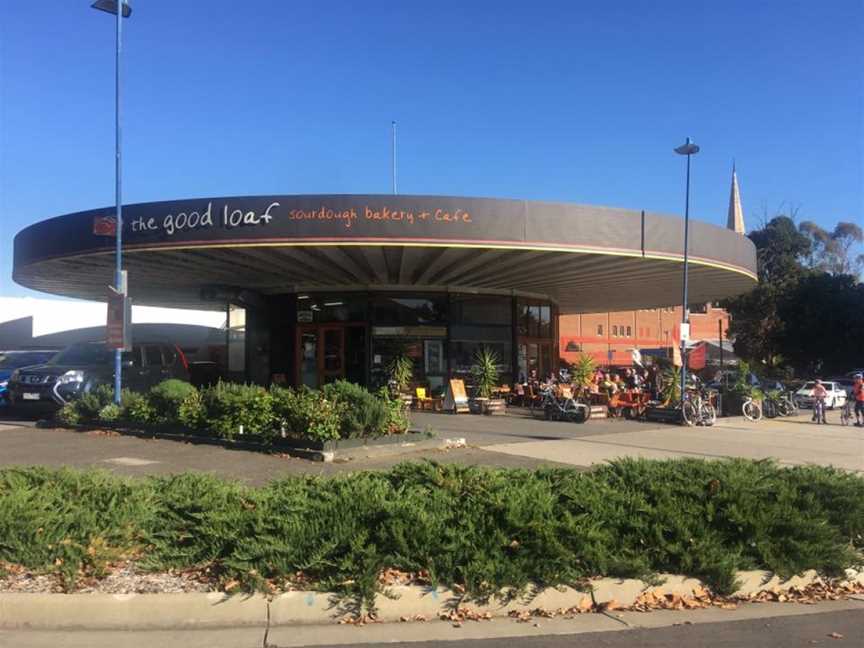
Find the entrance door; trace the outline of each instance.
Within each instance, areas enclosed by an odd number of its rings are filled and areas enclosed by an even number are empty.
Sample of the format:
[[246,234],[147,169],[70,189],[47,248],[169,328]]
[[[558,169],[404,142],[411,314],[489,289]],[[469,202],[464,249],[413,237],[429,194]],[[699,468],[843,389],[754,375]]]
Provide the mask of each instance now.
[[331,382],[345,378],[345,327],[341,325],[331,326],[304,326],[298,327],[298,343],[297,347],[298,361],[298,385],[304,385],[314,389]]
[[319,332],[320,348],[321,356],[319,373],[320,383],[325,384],[345,378],[345,363],[344,326],[336,327],[320,327]]

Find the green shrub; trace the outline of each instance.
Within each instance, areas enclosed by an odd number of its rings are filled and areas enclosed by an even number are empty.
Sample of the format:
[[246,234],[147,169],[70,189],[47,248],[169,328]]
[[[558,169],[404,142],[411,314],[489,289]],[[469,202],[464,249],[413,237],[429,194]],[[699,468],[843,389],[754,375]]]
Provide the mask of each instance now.
[[63,426],[70,427],[77,425],[81,422],[81,416],[78,410],[77,404],[74,402],[67,402],[56,412],[55,417],[58,423]]
[[300,389],[282,388],[274,385],[271,389],[275,426],[284,430],[286,435],[292,438],[322,441],[340,439],[345,405],[335,400],[326,399],[321,392],[302,387]]
[[148,425],[156,422],[157,418],[155,409],[151,404],[147,395],[125,389],[121,391],[121,419],[130,423]]
[[186,396],[180,404],[178,410],[178,420],[180,424],[191,430],[202,429],[206,427],[206,412],[201,394],[197,390]]
[[341,413],[340,438],[363,438],[384,436],[390,433],[388,408],[384,401],[361,386],[351,382],[341,380],[325,385],[321,390],[324,398],[335,403],[340,406]]
[[381,388],[378,393],[378,397],[384,405],[387,415],[386,434],[401,434],[407,432],[409,425],[409,421],[408,412],[403,401],[397,397],[393,397],[386,388]]
[[102,407],[98,415],[98,420],[103,423],[112,423],[116,422],[121,418],[122,412],[122,407],[112,402]]
[[192,384],[176,379],[168,379],[152,387],[149,393],[150,403],[155,409],[157,418],[159,422],[171,424],[179,422],[179,410],[184,400],[198,391]]
[[271,441],[275,434],[272,406],[272,398],[270,392],[260,386],[219,382],[217,385],[204,389],[201,395],[206,427],[220,437],[229,440],[235,439],[240,434],[252,436],[265,443]]
[[431,585],[464,586],[469,595],[481,596],[502,588],[572,585],[594,576],[643,577],[667,571],[702,578],[719,594],[734,589],[735,569],[766,569],[784,577],[810,568],[831,576],[860,562],[864,543],[864,477],[814,466],[783,468],[767,461],[621,460],[589,472],[566,469],[522,470],[406,462],[387,471],[361,472],[334,478],[290,477],[257,489],[205,475],[187,474],[131,481],[99,472],[24,468],[0,468],[0,561],[61,575],[67,584],[80,574],[99,575],[109,561],[133,555],[148,569],[205,569],[250,588],[266,589],[268,581],[281,583],[302,571],[310,586],[349,593],[370,601],[381,570],[428,571]]
[[82,394],[75,401],[78,412],[83,422],[96,422],[99,418],[99,414],[104,406],[113,402],[113,388],[111,385],[101,384]]

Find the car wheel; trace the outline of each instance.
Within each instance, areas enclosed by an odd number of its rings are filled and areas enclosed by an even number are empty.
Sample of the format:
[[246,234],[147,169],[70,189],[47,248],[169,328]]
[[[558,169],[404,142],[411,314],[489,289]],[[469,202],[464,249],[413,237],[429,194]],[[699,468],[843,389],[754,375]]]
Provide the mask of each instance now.
[[833,410],[835,409],[836,399],[837,398],[832,398],[832,399],[828,409]]

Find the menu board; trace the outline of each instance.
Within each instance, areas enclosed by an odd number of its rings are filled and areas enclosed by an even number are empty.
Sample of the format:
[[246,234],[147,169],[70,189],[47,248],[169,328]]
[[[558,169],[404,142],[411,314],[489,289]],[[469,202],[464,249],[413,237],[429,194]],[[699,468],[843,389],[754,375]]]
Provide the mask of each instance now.
[[449,380],[444,402],[444,410],[456,413],[465,412],[469,412],[468,401],[464,381],[460,379]]

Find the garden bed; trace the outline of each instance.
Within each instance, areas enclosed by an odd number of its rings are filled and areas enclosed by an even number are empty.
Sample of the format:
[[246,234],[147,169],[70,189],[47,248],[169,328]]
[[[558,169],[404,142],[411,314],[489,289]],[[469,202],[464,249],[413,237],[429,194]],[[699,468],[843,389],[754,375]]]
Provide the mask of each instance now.
[[130,480],[102,472],[24,468],[0,469],[0,571],[54,576],[63,591],[75,591],[76,583],[104,579],[116,565],[134,562],[137,569],[160,573],[200,573],[217,588],[229,592],[254,590],[270,594],[298,589],[342,592],[370,604],[383,586],[381,575],[395,571],[433,587],[447,587],[479,598],[509,588],[576,586],[599,577],[652,579],[661,572],[699,578],[718,595],[735,591],[737,570],[764,569],[785,577],[810,569],[832,577],[862,563],[864,544],[864,478],[828,468],[808,466],[784,467],[764,462],[683,460],[621,460],[585,473],[570,469],[513,470],[424,463],[400,465],[388,471],[355,473],[335,478],[303,477],[284,479],[259,488],[195,473]]
[[316,390],[224,383],[199,390],[187,383],[172,379],[159,384],[146,393],[123,390],[119,404],[114,403],[110,386],[99,386],[65,405],[56,415],[56,424],[75,429],[110,429],[127,434],[213,444],[232,448],[284,452],[326,460],[337,451],[344,452],[360,448],[414,444],[431,437],[409,429],[408,415],[400,401],[385,391],[374,393],[352,383],[338,381]]
[[[379,437],[329,440],[294,439],[278,437],[265,443],[251,439],[224,439],[215,434],[202,434],[198,431],[174,426],[154,426],[130,427],[115,424],[85,425],[64,425],[68,429],[84,432],[107,430],[117,434],[149,439],[160,439],[195,444],[211,445],[240,450],[290,455],[313,460],[328,462],[343,457],[350,457],[359,450],[378,451],[384,454],[393,454],[400,445],[405,453],[414,451],[419,447],[438,447],[447,441],[439,442],[435,433],[430,431],[408,430],[402,433]],[[40,422],[39,427],[55,427],[54,422]]]

